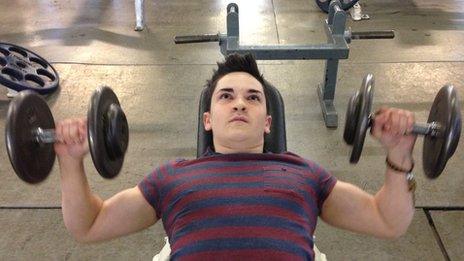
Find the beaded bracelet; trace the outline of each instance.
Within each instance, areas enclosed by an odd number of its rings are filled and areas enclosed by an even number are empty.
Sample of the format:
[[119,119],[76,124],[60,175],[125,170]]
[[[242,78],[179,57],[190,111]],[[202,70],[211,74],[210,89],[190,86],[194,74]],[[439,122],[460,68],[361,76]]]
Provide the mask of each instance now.
[[408,170],[402,169],[396,166],[386,157],[386,165],[391,169],[395,171],[400,172],[406,173],[406,177],[408,184],[408,189],[414,193],[416,188],[416,183],[413,173],[412,175],[412,171],[414,168],[414,162],[412,162],[412,165],[410,169]]
[[386,159],[386,163],[388,167],[395,171],[400,172],[407,173],[411,173],[414,167],[414,162],[412,162],[412,165],[410,169],[408,170],[403,169],[399,167],[398,167],[391,162],[388,158],[387,156]]

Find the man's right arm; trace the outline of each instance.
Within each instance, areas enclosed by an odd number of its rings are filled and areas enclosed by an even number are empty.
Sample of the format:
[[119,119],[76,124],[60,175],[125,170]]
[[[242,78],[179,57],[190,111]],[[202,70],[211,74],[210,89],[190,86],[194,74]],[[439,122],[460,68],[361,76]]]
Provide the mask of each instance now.
[[[62,189],[62,210],[65,226],[75,239],[80,242],[92,242],[109,240],[121,236],[133,233],[149,227],[157,221],[155,211],[142,194],[138,187],[131,188],[123,191],[104,201],[91,192],[84,173],[83,164],[81,163],[77,166],[73,166],[72,170],[68,168],[68,164],[60,162],[62,177],[61,185]],[[72,172],[81,172],[79,173],[70,173]],[[77,163],[70,163],[73,165]]]
[[154,208],[149,204],[138,187],[125,190],[104,201],[91,192],[84,170],[83,159],[88,152],[85,121],[81,120],[74,120],[57,124],[56,132],[62,143],[55,143],[55,150],[57,153],[60,166],[61,178],[62,204],[62,210],[65,226],[75,239],[81,242],[91,242],[108,240],[142,230],[154,224],[157,220]]

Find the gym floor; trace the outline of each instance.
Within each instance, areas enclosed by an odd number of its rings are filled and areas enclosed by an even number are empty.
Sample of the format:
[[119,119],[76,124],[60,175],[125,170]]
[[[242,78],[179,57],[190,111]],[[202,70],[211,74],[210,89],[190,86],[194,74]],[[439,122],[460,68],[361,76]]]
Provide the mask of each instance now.
[[[128,118],[130,129],[130,142],[123,169],[115,180],[105,180],[98,175],[89,156],[85,163],[91,189],[105,199],[121,190],[134,186],[156,166],[173,158],[193,158],[196,154],[196,134],[199,93],[215,67],[215,62],[223,59],[217,43],[174,45],[174,35],[225,33],[227,1],[209,0],[195,1],[145,1],[147,28],[141,32],[135,32],[134,1],[60,0],[29,1],[25,0],[3,0],[0,10],[0,40],[22,46],[38,53],[52,63],[59,73],[61,81],[59,90],[46,98],[56,119],[85,116],[92,91],[101,84],[111,86],[117,94]],[[339,114],[339,128],[327,129],[324,125],[316,90],[323,77],[324,61],[260,61],[259,65],[265,77],[279,89],[285,102],[288,150],[322,164],[340,180],[352,183],[374,194],[383,182],[385,151],[371,138],[367,138],[361,159],[356,166],[348,163],[349,148],[342,139],[346,108],[349,97],[360,87],[363,76],[372,72],[376,79],[374,109],[384,105],[404,108],[415,112],[418,122],[425,122],[435,94],[445,83],[452,83],[459,91],[461,104],[464,96],[464,0],[361,0],[364,12],[370,15],[371,19],[355,22],[348,18],[347,23],[354,31],[395,29],[396,39],[353,41],[350,45],[350,58],[340,62],[335,100],[335,106]],[[0,260],[150,260],[164,245],[164,233],[161,222],[149,229],[127,237],[94,245],[77,244],[65,230],[60,209],[60,186],[57,163],[48,179],[38,185],[26,185],[15,174],[4,148],[0,154],[0,228]],[[422,138],[418,138],[414,153],[417,184],[415,217],[407,233],[397,241],[385,241],[340,230],[319,222],[316,233],[316,244],[329,260],[462,260],[464,231],[464,148],[460,144],[442,175],[436,180],[427,180],[422,171]],[[320,11],[313,0],[271,0],[251,1],[239,0],[241,44],[317,44],[326,42],[323,24],[326,15]],[[0,135],[4,135],[5,117],[9,102],[6,88],[0,88]],[[2,137],[0,146],[6,148]]]

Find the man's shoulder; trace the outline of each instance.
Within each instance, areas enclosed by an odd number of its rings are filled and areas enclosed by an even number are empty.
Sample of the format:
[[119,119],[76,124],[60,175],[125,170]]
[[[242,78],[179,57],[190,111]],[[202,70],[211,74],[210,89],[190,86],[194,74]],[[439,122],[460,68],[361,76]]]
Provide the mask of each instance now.
[[157,168],[176,168],[180,167],[187,162],[191,161],[193,161],[188,159],[182,158],[177,158],[168,161],[158,166],[160,167]]
[[280,155],[278,154],[283,155],[285,155],[289,157],[291,157],[302,160],[306,160],[306,159],[299,155],[293,152],[289,151],[284,151],[286,152],[278,153],[276,154]]
[[290,160],[291,160],[298,164],[306,166],[313,164],[313,161],[304,157],[301,156],[293,152],[289,151],[284,151],[286,152],[279,153],[276,155],[280,155],[289,159]]
[[210,162],[215,161],[214,157],[200,157],[198,158],[189,159],[183,158],[176,158],[178,159],[171,160],[159,166],[159,168],[170,168],[176,170],[176,169],[180,169],[201,163],[206,163]]
[[284,155],[290,159],[291,159],[296,163],[302,166],[309,168],[311,171],[312,172],[321,172],[319,171],[327,172],[327,170],[316,162],[314,160],[303,157],[297,154],[292,152],[287,151],[281,154],[283,154]]

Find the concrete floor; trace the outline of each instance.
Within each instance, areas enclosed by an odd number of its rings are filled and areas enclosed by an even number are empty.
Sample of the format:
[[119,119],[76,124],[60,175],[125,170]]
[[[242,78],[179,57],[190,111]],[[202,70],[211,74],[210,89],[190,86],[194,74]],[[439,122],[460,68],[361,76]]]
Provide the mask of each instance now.
[[[133,1],[57,0],[32,1],[20,0],[3,0],[0,8],[0,41],[17,44],[33,50],[53,63],[61,78],[61,89],[46,99],[56,119],[85,115],[91,93],[97,86],[107,84],[115,90],[127,115],[130,127],[130,143],[123,170],[117,178],[110,181],[101,179],[89,159],[85,163],[92,189],[104,198],[138,183],[152,168],[170,159],[182,157],[193,158],[196,152],[197,105],[200,91],[218,60],[222,59],[217,43],[189,45],[173,45],[173,36],[178,35],[225,32],[225,7],[229,1],[199,0],[146,1],[146,29],[142,32],[134,32],[135,19]],[[287,142],[289,150],[322,164],[341,180],[351,182],[374,194],[383,182],[384,151],[373,139],[367,138],[362,158],[356,166],[348,163],[349,149],[342,140],[344,118],[348,98],[358,89],[365,74],[372,73],[376,76],[375,109],[382,105],[396,106],[414,111],[418,121],[425,121],[432,101],[438,89],[446,83],[453,83],[459,91],[461,104],[464,91],[464,0],[370,0],[363,4],[365,12],[371,16],[370,20],[358,22],[347,21],[354,30],[368,30],[395,29],[397,38],[390,40],[355,41],[350,46],[350,58],[340,63],[335,101],[340,127],[334,130],[324,127],[315,87],[322,80],[323,61],[259,61],[260,66],[266,78],[280,89],[286,108]],[[5,150],[0,150],[0,228],[0,260],[148,260],[162,248],[164,232],[160,224],[138,234],[97,245],[81,245],[74,242],[65,230],[61,217],[59,179],[57,164],[47,181],[35,186],[27,185],[19,180],[14,173]],[[320,222],[316,235],[316,245],[332,260],[462,260],[464,231],[464,178],[462,174],[464,153],[461,143],[442,176],[432,182],[422,175],[422,139],[419,139],[414,152],[418,187],[416,194],[416,216],[407,234],[397,241],[383,241],[335,229]],[[245,1],[237,1],[240,8],[241,44],[313,44],[326,42],[322,22],[325,17],[312,0],[277,0]],[[4,135],[5,117],[8,105],[5,88],[0,88],[0,136]],[[4,140],[0,138],[0,147],[5,147]]]

